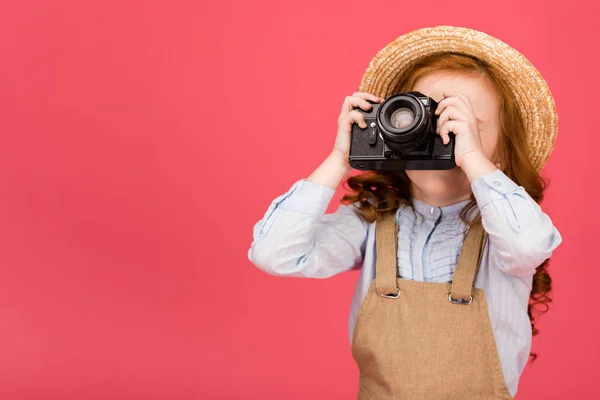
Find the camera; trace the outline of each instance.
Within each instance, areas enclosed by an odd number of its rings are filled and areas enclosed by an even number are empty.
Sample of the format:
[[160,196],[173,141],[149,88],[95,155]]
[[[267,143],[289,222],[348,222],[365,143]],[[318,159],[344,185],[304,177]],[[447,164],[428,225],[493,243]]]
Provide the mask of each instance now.
[[366,111],[357,107],[353,108],[364,114],[367,128],[363,129],[356,122],[352,125],[349,161],[351,167],[361,170],[444,170],[451,169],[456,166],[454,159],[455,137],[453,133],[449,134],[450,142],[444,146],[441,136],[436,134],[437,122],[438,117],[435,113],[438,103],[431,98],[420,93],[416,91],[396,94],[379,103],[367,100],[372,106],[372,110]]

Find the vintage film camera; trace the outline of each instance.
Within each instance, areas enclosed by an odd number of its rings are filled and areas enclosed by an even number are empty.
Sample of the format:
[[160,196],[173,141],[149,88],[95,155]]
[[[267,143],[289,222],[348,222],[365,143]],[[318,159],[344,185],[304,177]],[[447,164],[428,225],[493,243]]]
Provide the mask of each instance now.
[[361,170],[443,170],[455,168],[454,153],[455,139],[454,134],[450,133],[450,142],[444,146],[441,136],[436,133],[438,117],[434,113],[439,103],[419,92],[408,92],[392,95],[381,103],[377,103],[367,100],[374,107],[369,111],[354,107],[364,114],[367,128],[363,129],[355,122],[352,127],[349,160],[351,167]]

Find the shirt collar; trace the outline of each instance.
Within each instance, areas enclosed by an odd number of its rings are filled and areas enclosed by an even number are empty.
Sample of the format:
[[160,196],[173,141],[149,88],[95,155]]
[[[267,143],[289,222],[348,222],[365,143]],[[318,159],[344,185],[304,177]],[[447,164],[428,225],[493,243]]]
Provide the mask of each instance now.
[[451,205],[440,207],[432,206],[415,198],[412,199],[413,208],[416,212],[420,214],[426,219],[437,220],[441,217],[447,217],[451,218],[459,216],[461,210],[468,204],[470,200],[465,200]]

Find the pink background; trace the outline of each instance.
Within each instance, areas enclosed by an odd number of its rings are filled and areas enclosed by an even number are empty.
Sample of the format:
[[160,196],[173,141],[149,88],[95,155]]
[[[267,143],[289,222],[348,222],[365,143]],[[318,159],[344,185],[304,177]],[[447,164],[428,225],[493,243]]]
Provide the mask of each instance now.
[[[394,38],[416,28],[441,24],[468,26],[496,36],[523,52],[542,71],[555,95],[560,117],[560,130],[555,151],[544,173],[552,179],[544,206],[565,238],[551,261],[555,302],[539,324],[542,332],[533,342],[540,359],[523,373],[518,399],[600,399],[598,357],[599,345],[597,252],[599,143],[597,126],[600,92],[597,49],[599,5],[597,1],[432,1],[426,2],[288,1],[15,1],[0,4],[0,399],[355,399],[358,381],[347,338],[347,317],[357,272],[347,273],[323,281],[269,277],[246,259],[253,228],[272,200],[319,165],[333,145],[342,98],[355,91],[371,57]],[[332,212],[342,194],[340,189],[329,207]]]

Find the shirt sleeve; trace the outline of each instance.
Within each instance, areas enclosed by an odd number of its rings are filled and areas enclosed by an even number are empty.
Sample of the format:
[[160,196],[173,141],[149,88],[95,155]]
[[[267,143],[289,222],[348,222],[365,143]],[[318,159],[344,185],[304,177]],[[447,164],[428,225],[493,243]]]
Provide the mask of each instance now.
[[248,259],[260,269],[272,275],[298,277],[326,278],[362,266],[369,223],[360,219],[353,206],[339,205],[334,213],[324,214],[335,192],[331,188],[302,179],[298,181],[285,193],[273,200],[262,219],[255,224],[253,231],[253,241],[248,252]]
[[507,273],[518,276],[530,276],[534,274],[537,267],[547,259],[562,241],[562,237],[549,217],[526,191],[523,187],[519,186],[500,170],[496,170],[476,179],[471,186],[479,208],[481,212],[483,228],[488,232],[490,251],[490,262]]

